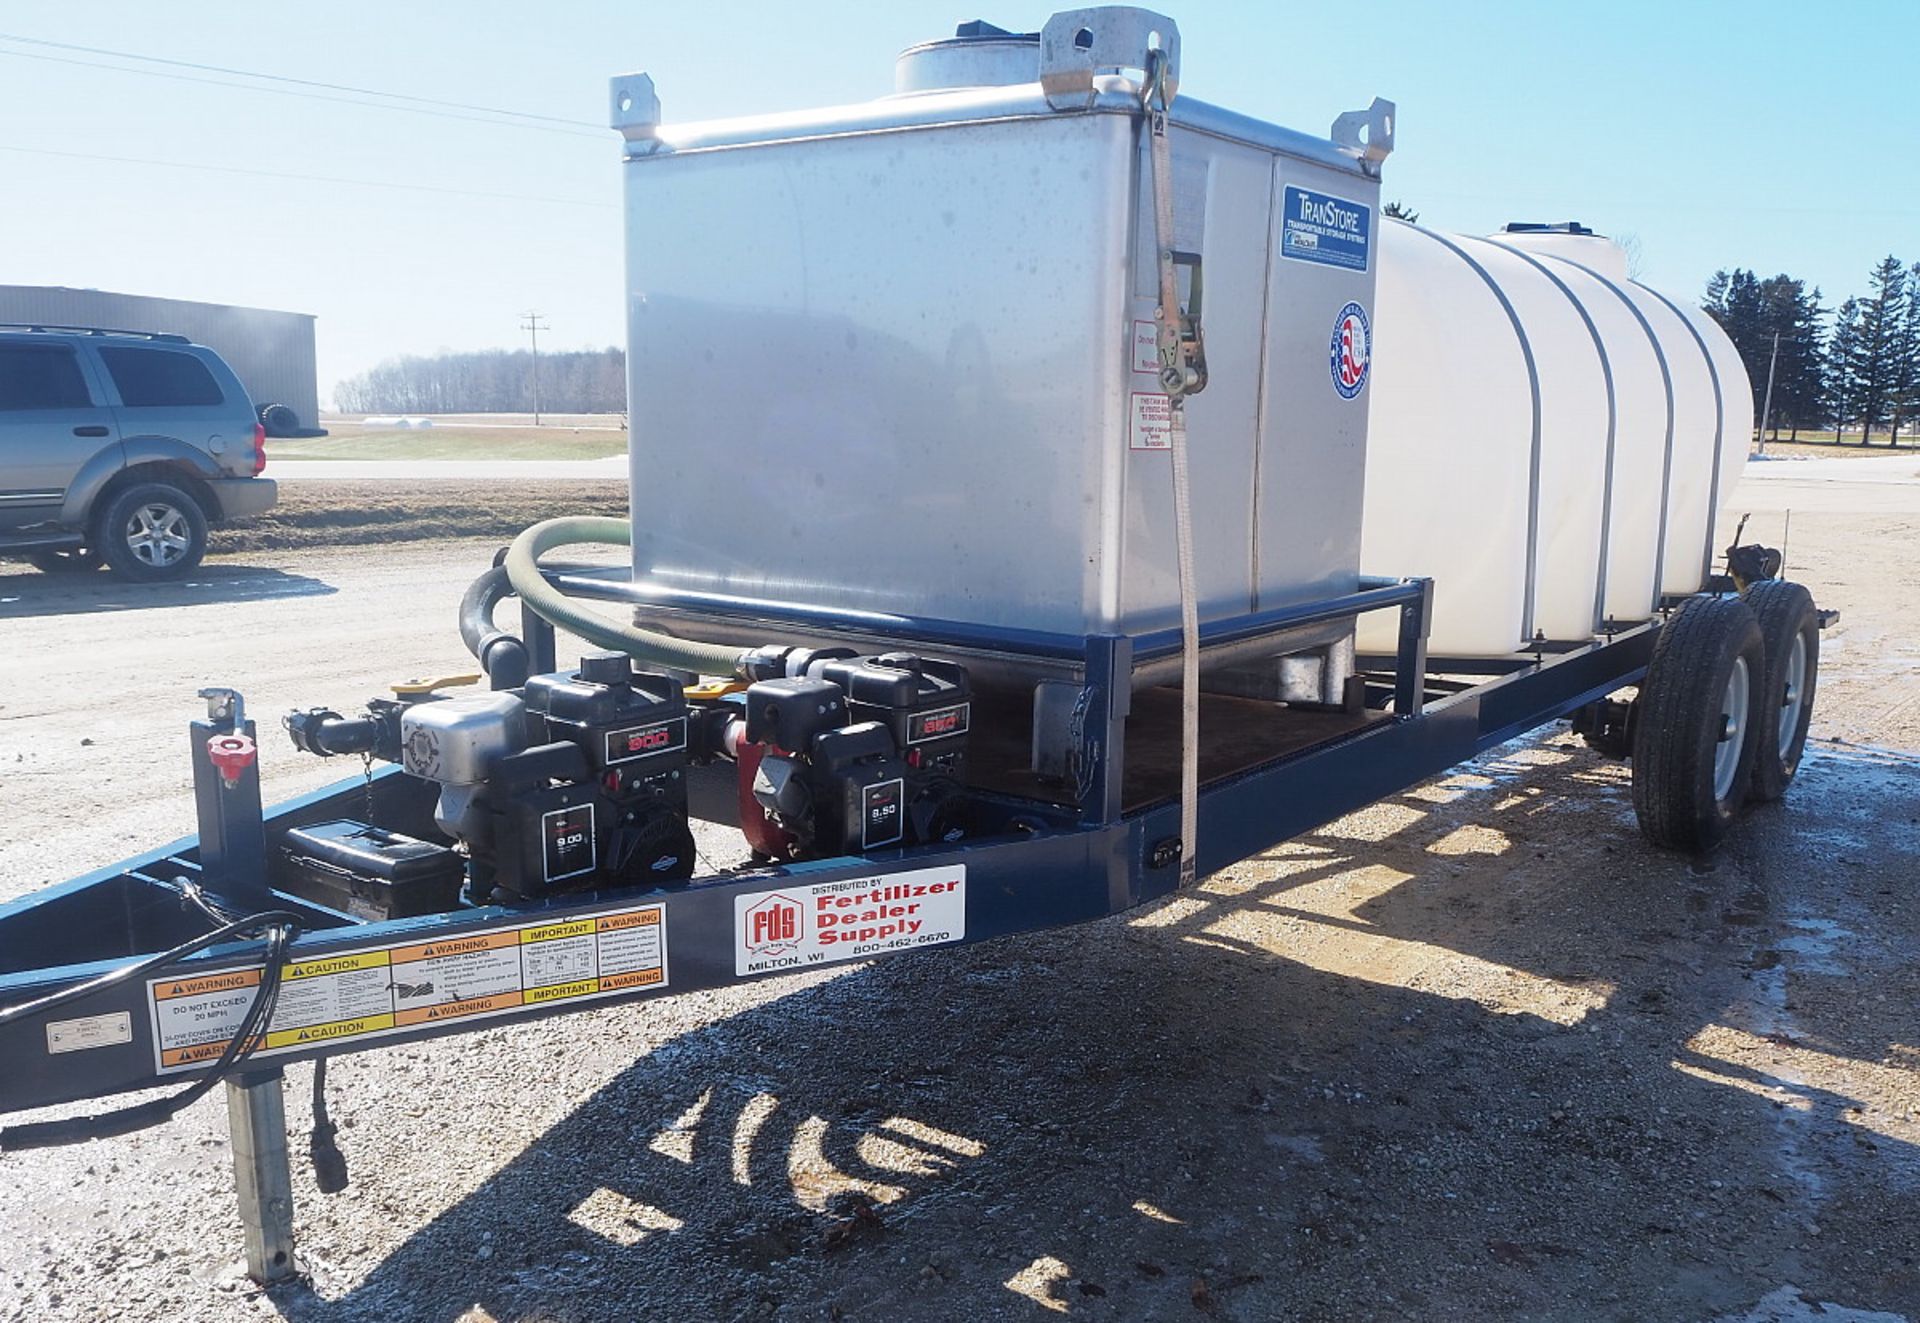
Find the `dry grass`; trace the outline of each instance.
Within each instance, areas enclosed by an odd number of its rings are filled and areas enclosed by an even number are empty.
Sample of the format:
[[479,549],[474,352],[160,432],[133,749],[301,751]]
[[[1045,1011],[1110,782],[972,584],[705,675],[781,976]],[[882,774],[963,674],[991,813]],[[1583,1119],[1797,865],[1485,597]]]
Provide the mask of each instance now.
[[216,530],[212,546],[220,553],[474,537],[510,538],[533,523],[563,515],[590,514],[625,516],[628,512],[626,483],[618,481],[543,481],[535,483],[504,481],[434,482],[369,481],[283,483],[278,506],[259,517]]
[[438,426],[426,429],[373,430],[350,425],[337,425],[332,435],[320,438],[270,439],[267,444],[270,462],[313,460],[594,460],[626,453],[627,432],[603,427],[590,428],[489,426],[485,427]]

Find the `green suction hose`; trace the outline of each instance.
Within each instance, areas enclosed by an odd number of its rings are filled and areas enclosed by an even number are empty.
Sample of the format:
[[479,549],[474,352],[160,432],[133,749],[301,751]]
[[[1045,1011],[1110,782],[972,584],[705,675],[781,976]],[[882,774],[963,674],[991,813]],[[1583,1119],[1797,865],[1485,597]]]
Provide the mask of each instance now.
[[710,676],[740,675],[745,649],[694,642],[616,622],[569,599],[545,580],[538,568],[539,557],[558,547],[587,544],[631,546],[631,522],[608,517],[576,516],[543,521],[522,532],[511,545],[503,563],[510,583],[525,607],[547,621],[601,647],[623,652],[660,666]]

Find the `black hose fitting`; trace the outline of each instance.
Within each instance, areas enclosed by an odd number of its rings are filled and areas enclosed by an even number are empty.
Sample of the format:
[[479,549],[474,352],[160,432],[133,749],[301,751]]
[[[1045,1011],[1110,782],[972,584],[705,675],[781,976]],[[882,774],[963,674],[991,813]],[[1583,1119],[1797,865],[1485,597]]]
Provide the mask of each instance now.
[[501,600],[514,593],[505,569],[497,565],[476,578],[463,595],[459,610],[459,627],[463,643],[480,663],[494,690],[518,688],[526,683],[531,668],[527,647],[521,639],[493,624],[493,611]]

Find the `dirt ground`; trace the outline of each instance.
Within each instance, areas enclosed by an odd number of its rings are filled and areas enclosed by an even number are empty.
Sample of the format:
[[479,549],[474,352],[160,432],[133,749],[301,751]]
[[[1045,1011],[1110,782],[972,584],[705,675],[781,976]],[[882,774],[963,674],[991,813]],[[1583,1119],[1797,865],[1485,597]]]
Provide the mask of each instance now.
[[[1634,831],[1626,772],[1551,729],[1206,880],[1192,895],[1095,925],[340,1058],[329,1086],[354,1184],[329,1198],[295,1160],[302,1281],[262,1293],[241,1278],[224,1115],[216,1095],[166,1127],[114,1142],[5,1157],[0,1210],[0,1319],[584,1323],[588,1320],[946,1319],[1920,1319],[1920,798],[1920,489],[1858,500],[1831,483],[1814,498],[1748,481],[1735,498],[1766,540],[1792,504],[1790,564],[1844,620],[1826,639],[1812,754],[1788,803],[1752,813],[1715,858],[1697,862],[1652,851]],[[239,683],[264,725],[292,707],[352,705],[399,676],[464,670],[453,608],[497,540],[226,554],[184,587],[136,590],[0,573],[8,684],[0,692],[0,899],[192,829],[183,729],[201,683]],[[262,765],[275,798],[352,770],[303,758],[268,738]],[[297,1151],[304,1148],[309,1068],[292,1067],[287,1101]]]

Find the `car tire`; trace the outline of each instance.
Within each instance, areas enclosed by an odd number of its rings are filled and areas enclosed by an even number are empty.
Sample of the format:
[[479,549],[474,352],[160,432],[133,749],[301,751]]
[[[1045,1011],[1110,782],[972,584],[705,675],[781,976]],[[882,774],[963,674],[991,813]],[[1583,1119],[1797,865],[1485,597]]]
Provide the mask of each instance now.
[[134,485],[112,495],[100,514],[92,542],[116,575],[134,581],[162,581],[188,573],[200,563],[208,543],[208,521],[198,501],[186,491],[169,483],[155,482]]
[[60,575],[92,573],[100,569],[104,563],[101,557],[90,547],[65,550],[51,550],[34,552],[27,558],[35,567],[45,573]]
[[1702,854],[1715,848],[1747,801],[1761,733],[1765,655],[1760,626],[1747,604],[1738,598],[1700,597],[1689,600],[1660,630],[1640,693],[1632,743],[1632,800],[1642,832],[1656,847]]
[[273,438],[286,438],[294,436],[300,429],[299,417],[291,407],[282,404],[272,403],[260,407],[258,411],[259,420],[267,436]]
[[1745,599],[1760,625],[1766,655],[1760,694],[1764,714],[1754,730],[1757,746],[1750,795],[1754,801],[1769,802],[1783,798],[1798,769],[1806,741],[1817,688],[1820,638],[1819,616],[1810,592],[1798,583],[1770,579],[1751,586]]

